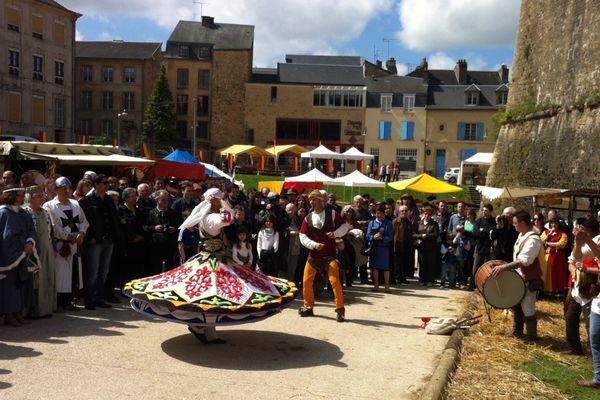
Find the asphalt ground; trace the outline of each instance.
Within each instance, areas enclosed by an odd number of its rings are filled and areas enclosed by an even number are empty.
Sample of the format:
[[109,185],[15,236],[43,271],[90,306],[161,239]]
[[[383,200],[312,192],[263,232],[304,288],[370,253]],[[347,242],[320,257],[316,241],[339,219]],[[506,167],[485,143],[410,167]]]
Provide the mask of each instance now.
[[61,399],[394,399],[416,399],[433,372],[449,337],[428,335],[420,327],[422,316],[439,317],[459,317],[461,304],[454,300],[467,295],[463,291],[423,287],[412,283],[392,288],[392,293],[371,293],[371,286],[359,284],[345,290],[347,322],[336,323],[332,294],[325,292],[317,299],[314,317],[300,318],[296,311],[301,305],[301,295],[282,313],[260,322],[217,329],[227,344],[205,346],[189,334],[185,325],[153,320],[130,309],[126,299],[111,309],[84,310],[55,315],[50,319],[33,320],[31,325],[16,327],[0,325],[0,400]]

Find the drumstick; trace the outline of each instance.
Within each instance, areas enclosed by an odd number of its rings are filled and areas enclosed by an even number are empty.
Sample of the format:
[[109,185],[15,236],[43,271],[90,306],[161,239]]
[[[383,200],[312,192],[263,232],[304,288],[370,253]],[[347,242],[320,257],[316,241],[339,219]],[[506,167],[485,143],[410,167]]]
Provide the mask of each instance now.
[[494,279],[497,289],[499,295],[502,296],[502,291],[500,287],[498,279]]

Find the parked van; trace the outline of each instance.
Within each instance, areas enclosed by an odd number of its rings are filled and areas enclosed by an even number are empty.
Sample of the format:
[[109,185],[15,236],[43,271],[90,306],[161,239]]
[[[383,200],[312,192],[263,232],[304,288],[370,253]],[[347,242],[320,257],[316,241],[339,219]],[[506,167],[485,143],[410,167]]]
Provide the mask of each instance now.
[[444,180],[449,182],[450,183],[456,183],[458,180],[459,175],[460,171],[460,168],[448,168],[444,175]]
[[2,134],[4,135],[0,135],[0,141],[16,141],[35,142],[39,142],[39,140],[35,138],[27,136],[12,135],[8,135]]

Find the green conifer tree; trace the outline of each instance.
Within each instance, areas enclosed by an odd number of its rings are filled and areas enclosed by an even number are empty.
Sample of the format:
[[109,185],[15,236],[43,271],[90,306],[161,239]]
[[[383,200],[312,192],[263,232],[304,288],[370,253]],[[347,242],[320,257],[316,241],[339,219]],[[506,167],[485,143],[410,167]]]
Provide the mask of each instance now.
[[173,97],[169,87],[165,68],[163,64],[160,71],[155,85],[149,99],[143,123],[143,133],[140,138],[140,142],[146,142],[149,138],[150,146],[156,150],[161,147],[168,145],[175,135],[176,118]]

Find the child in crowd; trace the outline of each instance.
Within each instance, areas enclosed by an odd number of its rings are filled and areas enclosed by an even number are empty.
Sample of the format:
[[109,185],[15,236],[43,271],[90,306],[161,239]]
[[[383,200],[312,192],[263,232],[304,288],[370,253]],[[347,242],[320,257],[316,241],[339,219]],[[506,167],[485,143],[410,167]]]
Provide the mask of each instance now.
[[[197,226],[193,226],[185,229],[180,230],[178,236],[178,245],[179,263],[182,264],[186,262],[190,258],[195,255],[199,252],[200,234]],[[190,215],[191,211],[190,209],[187,209],[182,212],[182,215],[184,220]]]
[[232,257],[236,264],[243,266],[249,269],[252,269],[253,256],[252,253],[252,246],[250,243],[247,230],[243,225],[239,225],[237,228],[236,240],[233,245],[232,252]]
[[444,288],[447,279],[450,287],[455,287],[456,279],[456,271],[457,263],[456,250],[453,239],[452,240],[449,236],[446,243],[442,243],[441,249],[442,257],[442,261],[441,278],[440,287]]
[[273,213],[268,213],[263,221],[262,228],[259,232],[257,238],[258,267],[263,274],[274,276],[277,276],[278,269],[275,260],[275,253],[277,252],[279,244],[279,233],[274,228],[276,218]]
[[336,257],[338,261],[339,269],[339,275],[340,282],[347,282],[346,274],[348,273],[349,265],[348,255],[345,250],[345,244],[343,238],[336,238]]
[[471,249],[471,240],[468,235],[465,231],[464,225],[460,224],[456,228],[456,234],[453,240],[454,253],[456,260],[456,268],[459,275],[459,282],[463,282],[464,277],[460,275],[462,275]]

